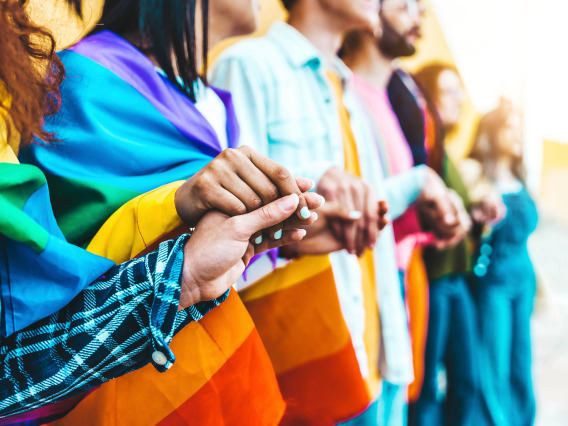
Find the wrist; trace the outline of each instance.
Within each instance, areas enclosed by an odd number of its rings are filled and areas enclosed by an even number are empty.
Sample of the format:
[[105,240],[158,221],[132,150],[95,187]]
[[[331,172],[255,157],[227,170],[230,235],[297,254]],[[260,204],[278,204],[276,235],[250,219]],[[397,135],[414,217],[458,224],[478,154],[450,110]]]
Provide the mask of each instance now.
[[202,301],[200,287],[197,280],[195,279],[195,275],[192,271],[192,263],[190,259],[187,259],[188,254],[187,245],[184,251],[184,257],[185,257],[183,269],[178,310],[184,309],[194,305]]
[[188,180],[184,184],[177,188],[174,197],[174,204],[177,214],[184,224],[190,227],[195,227],[196,223],[198,220],[192,212],[192,203],[193,198],[191,194],[191,189]]

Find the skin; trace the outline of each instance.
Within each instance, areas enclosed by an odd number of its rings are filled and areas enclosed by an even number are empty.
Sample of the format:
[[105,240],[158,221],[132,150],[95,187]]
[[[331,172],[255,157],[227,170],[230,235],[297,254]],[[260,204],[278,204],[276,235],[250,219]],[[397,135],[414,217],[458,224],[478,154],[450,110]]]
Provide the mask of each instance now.
[[[465,95],[460,78],[454,70],[445,70],[438,75],[437,85],[437,89],[435,98],[436,108],[443,124],[447,131],[454,129],[459,123],[463,103],[465,99]],[[506,211],[501,198],[496,191],[489,191],[482,201],[471,207],[470,211],[472,219],[481,224],[485,224],[499,220],[503,217]]]
[[[437,239],[437,244],[440,248],[453,245],[460,241],[470,229],[471,224],[461,200],[449,189],[445,185],[441,179],[432,169],[428,169],[425,181],[420,195],[415,204],[418,217],[423,229],[433,232]],[[394,70],[393,58],[383,53],[379,47],[380,32],[372,33],[366,30],[362,35],[361,45],[358,51],[345,58],[346,64],[360,77],[379,89],[385,90]],[[406,34],[405,38],[408,43],[414,43],[417,39],[416,35],[419,34],[420,13],[409,13],[408,8],[402,7],[399,0],[385,0],[383,4],[387,10],[381,8],[380,19],[391,19],[390,25],[401,34]]]
[[462,106],[465,99],[465,94],[459,77],[453,70],[443,70],[438,77],[437,86],[436,106],[438,113],[443,124],[448,129],[453,128],[458,125]]
[[407,44],[414,47],[421,36],[421,32],[422,16],[424,11],[424,7],[420,1],[392,0],[383,0],[381,4],[380,20],[389,24],[391,28],[404,38]]
[[230,217],[217,211],[212,211],[206,214],[200,221],[191,237],[184,248],[184,260],[181,295],[179,309],[183,309],[204,300],[211,300],[220,296],[228,290],[235,281],[241,276],[253,255],[257,254],[269,249],[296,242],[302,239],[307,231],[300,229],[284,230],[282,238],[277,241],[266,240],[257,245],[250,242],[250,236],[262,229],[281,222],[292,215],[297,208],[299,201],[299,196],[293,194],[263,206],[259,209],[247,214]]

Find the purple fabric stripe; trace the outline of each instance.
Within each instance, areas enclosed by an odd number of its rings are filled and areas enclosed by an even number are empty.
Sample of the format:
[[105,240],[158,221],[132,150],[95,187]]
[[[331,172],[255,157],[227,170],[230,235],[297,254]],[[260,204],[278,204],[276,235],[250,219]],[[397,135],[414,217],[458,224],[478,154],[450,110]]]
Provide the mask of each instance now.
[[[68,49],[88,58],[112,72],[136,89],[141,94],[169,121],[185,136],[217,154],[221,152],[221,146],[213,128],[188,97],[183,94],[170,82],[166,78],[159,75],[150,59],[123,38],[108,30],[104,30],[82,40]],[[227,134],[230,147],[235,148],[238,144],[239,131],[230,93],[217,88],[213,88],[225,105],[227,112]]]
[[86,392],[74,396],[59,402],[40,407],[24,413],[0,419],[0,426],[12,426],[24,424],[34,424],[39,425],[54,421],[63,417],[71,411],[87,396],[98,388],[94,388]]

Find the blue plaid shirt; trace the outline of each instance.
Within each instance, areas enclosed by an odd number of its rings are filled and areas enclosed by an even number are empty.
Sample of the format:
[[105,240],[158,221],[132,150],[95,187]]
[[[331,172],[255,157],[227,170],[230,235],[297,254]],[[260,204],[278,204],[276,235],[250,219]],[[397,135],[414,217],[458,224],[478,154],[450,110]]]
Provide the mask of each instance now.
[[153,362],[155,368],[162,372],[170,368],[176,359],[168,346],[175,334],[191,321],[197,321],[227,298],[228,292],[219,298],[209,302],[202,302],[178,312],[183,262],[183,247],[189,236],[185,235],[176,240],[162,243],[157,251],[115,267],[84,290],[63,309],[0,342],[0,417],[14,415],[76,395]]

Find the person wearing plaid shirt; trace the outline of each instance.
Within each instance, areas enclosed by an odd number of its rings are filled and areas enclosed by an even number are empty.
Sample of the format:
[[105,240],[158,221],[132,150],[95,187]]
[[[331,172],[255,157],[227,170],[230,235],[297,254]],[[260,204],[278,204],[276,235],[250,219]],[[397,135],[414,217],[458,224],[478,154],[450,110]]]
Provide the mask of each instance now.
[[189,322],[199,320],[209,311],[225,300],[229,291],[214,300],[201,302],[178,312],[183,264],[183,247],[188,238],[187,234],[177,239],[161,243],[157,251],[115,267],[85,289],[66,306],[48,317],[0,341],[0,417],[14,415],[82,392],[148,364],[150,360],[158,371],[163,372],[171,367],[176,358],[168,346],[176,332]]

